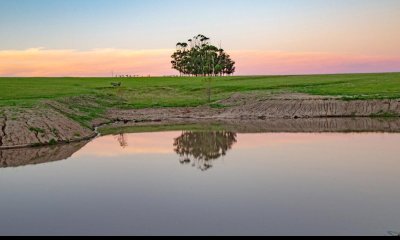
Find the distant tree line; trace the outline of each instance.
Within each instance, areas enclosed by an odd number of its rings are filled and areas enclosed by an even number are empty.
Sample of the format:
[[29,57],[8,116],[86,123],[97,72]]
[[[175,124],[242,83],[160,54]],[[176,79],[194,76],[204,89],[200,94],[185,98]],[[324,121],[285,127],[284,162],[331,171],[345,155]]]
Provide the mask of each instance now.
[[141,76],[138,75],[116,75],[113,77],[122,78],[136,78]]
[[209,38],[200,34],[191,39],[187,42],[177,43],[176,48],[177,46],[176,52],[172,56],[172,68],[180,72],[181,75],[196,76],[218,76],[231,75],[236,71],[235,63],[227,53],[221,48],[212,45]]

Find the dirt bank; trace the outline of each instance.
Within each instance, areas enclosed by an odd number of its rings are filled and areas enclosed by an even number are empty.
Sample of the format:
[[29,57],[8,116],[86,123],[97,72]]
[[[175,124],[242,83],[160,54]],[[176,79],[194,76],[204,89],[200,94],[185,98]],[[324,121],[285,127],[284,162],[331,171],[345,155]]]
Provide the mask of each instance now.
[[289,95],[287,94],[269,98],[265,98],[254,96],[247,96],[238,94],[231,97],[231,98],[221,102],[221,103],[230,107],[217,116],[219,118],[239,119],[287,118],[311,118],[334,117],[363,117],[386,116],[400,116],[400,100],[365,100],[345,101],[333,98],[311,96],[297,94]]
[[[377,120],[365,120],[355,123],[350,120],[336,120],[322,119],[315,121],[310,121],[306,119],[317,118],[351,118],[374,117],[393,117],[397,120],[400,115],[400,100],[382,100],[344,101],[336,98],[313,96],[298,94],[265,95],[251,93],[253,94],[236,94],[227,99],[213,104],[219,108],[206,107],[188,108],[164,108],[131,110],[111,109],[113,103],[91,97],[79,97],[67,98],[55,101],[47,101],[33,108],[6,108],[0,109],[0,149],[53,144],[78,141],[95,137],[94,127],[111,122],[121,122],[125,124],[134,124],[150,125],[156,123],[165,124],[178,123],[183,121],[190,122],[213,121],[260,120],[260,126],[269,132],[280,131],[380,131],[398,131],[398,125],[397,121],[389,126],[378,124]],[[280,121],[283,119],[303,119],[303,121]]]
[[29,109],[19,108],[11,108],[3,109],[0,118],[0,149],[20,147],[44,145],[77,141],[95,136],[94,132],[90,129],[83,126],[77,122],[58,112],[50,108],[38,107]]
[[385,100],[345,101],[334,98],[330,98],[300,94],[284,94],[273,96],[265,96],[254,94],[235,94],[231,98],[218,102],[219,106],[224,106],[218,109],[212,108],[194,108],[152,109],[130,110],[109,110],[106,116],[114,120],[127,121],[163,121],[173,119],[241,119],[286,119],[309,118],[330,118],[353,117],[400,117],[400,100]]

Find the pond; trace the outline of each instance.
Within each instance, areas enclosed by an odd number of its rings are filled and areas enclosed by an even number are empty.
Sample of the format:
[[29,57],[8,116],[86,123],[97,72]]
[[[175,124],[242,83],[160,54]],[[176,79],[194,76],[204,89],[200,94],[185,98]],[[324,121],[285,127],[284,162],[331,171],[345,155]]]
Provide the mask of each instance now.
[[223,235],[387,235],[400,230],[400,174],[400,134],[394,133],[239,133],[221,130],[175,131],[164,132],[121,134],[96,138],[92,141],[52,147],[0,151],[0,195],[0,235],[6,235]]

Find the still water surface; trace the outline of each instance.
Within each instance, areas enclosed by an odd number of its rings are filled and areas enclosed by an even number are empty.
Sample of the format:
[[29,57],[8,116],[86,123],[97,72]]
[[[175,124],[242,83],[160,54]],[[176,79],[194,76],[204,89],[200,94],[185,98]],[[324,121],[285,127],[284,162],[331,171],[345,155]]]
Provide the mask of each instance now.
[[[85,145],[78,146],[67,160],[55,159],[46,159],[35,165],[25,165],[24,159],[19,159],[19,167],[12,166],[12,158],[0,170],[0,235],[19,234],[61,235],[76,234],[196,235],[387,235],[391,231],[396,232],[400,230],[400,134],[368,133],[347,134],[337,133],[282,133],[238,134],[230,132],[178,132],[128,134],[98,138]],[[18,154],[19,158],[28,158],[34,153]],[[1,156],[5,158],[8,153],[3,152]]]

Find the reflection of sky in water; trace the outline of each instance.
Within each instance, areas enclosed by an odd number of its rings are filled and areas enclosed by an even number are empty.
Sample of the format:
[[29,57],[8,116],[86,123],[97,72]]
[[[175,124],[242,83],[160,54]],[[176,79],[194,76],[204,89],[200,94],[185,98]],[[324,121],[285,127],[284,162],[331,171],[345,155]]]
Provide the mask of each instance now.
[[116,135],[96,139],[66,161],[16,168],[0,169],[0,212],[0,234],[72,234],[231,234],[310,235],[354,234],[359,235],[387,235],[389,231],[398,232],[400,227],[400,209],[397,204],[400,200],[399,153],[400,134],[237,134],[237,141],[224,156],[213,162],[213,169],[204,172],[181,165],[173,147],[174,141],[182,132],[125,134],[126,148],[121,147]]

